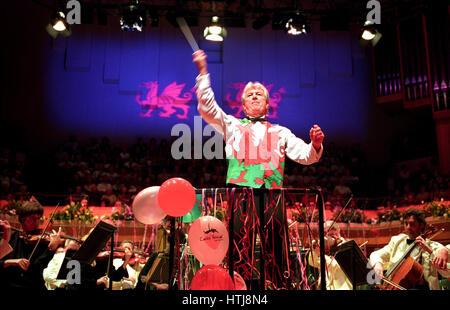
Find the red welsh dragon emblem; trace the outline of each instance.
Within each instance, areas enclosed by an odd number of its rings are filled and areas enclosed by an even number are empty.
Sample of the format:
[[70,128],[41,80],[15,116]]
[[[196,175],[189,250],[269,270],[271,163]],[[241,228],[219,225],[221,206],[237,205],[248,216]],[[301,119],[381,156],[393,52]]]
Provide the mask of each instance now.
[[145,112],[140,113],[140,117],[152,117],[151,113],[158,108],[163,109],[159,112],[158,116],[166,118],[170,118],[173,114],[177,112],[176,108],[180,110],[175,116],[180,119],[187,119],[188,110],[190,106],[187,104],[193,97],[192,90],[186,92],[180,97],[182,91],[186,84],[178,84],[174,82],[165,87],[161,94],[158,97],[158,88],[159,86],[157,81],[151,81],[149,82],[143,82],[139,87],[145,87],[148,91],[145,99],[141,99],[142,95],[140,93],[136,95],[136,100]]
[[[243,111],[241,97],[246,84],[246,83],[241,82],[237,83],[233,83],[228,87],[237,90],[236,96],[232,101],[230,93],[227,93],[225,97],[225,101],[232,110],[237,110],[232,115],[239,118],[244,116]],[[273,83],[268,85],[262,83],[267,89],[270,95],[271,95],[270,99],[270,103],[269,114],[266,116],[269,118],[278,118],[277,113],[278,105],[281,100],[281,94],[285,92],[284,88],[280,88],[278,91],[271,93],[271,90],[273,86]]]

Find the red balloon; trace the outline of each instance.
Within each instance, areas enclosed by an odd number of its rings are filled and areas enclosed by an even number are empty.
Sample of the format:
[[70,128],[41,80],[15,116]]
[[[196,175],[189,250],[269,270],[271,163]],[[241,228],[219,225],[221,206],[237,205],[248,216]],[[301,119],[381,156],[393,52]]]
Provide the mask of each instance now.
[[158,193],[158,202],[161,209],[167,214],[174,217],[178,217],[183,216],[191,210],[195,204],[196,199],[194,187],[187,180],[180,178],[172,178],[165,181],[161,186]]
[[191,290],[234,290],[235,286],[228,272],[223,268],[219,266],[215,265],[206,265],[199,269],[196,273],[193,278],[191,284]]

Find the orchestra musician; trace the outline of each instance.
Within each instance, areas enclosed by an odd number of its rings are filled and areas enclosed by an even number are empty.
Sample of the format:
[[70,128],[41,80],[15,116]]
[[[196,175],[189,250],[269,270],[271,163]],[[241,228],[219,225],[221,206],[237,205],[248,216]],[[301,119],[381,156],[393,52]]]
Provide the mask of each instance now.
[[425,215],[423,211],[414,208],[406,210],[403,216],[404,226],[404,232],[396,236],[392,236],[389,243],[382,248],[371,253],[370,257],[370,261],[377,275],[381,278],[385,270],[390,270],[404,254],[410,244],[416,242],[417,246],[415,246],[409,256],[423,266],[423,276],[418,281],[416,285],[409,289],[422,289],[439,290],[439,286],[438,273],[445,277],[450,277],[449,271],[444,269],[446,269],[448,258],[448,251],[444,246],[437,242],[422,237],[421,235],[424,231],[426,226]]
[[8,254],[13,250],[9,243],[11,235],[11,228],[9,222],[7,221],[0,220],[0,259],[1,259]]
[[63,289],[67,286],[67,279],[58,279],[57,277],[62,267],[63,269],[68,267],[64,264],[65,258],[70,259],[80,247],[80,243],[75,240],[67,239],[64,247],[59,247],[56,251],[53,257],[47,266],[43,271],[43,278],[45,282],[45,285],[48,290]]
[[[330,249],[346,241],[346,239],[341,236],[339,225],[333,221],[327,221],[324,223],[325,239],[325,245],[326,277],[326,286],[327,290],[351,290],[353,287],[351,282],[342,269],[337,261],[333,256],[329,255]],[[319,244],[316,240],[312,240],[312,253],[309,253],[308,258],[308,263],[312,266],[320,269],[320,253]],[[320,276],[319,278],[319,286],[320,284]]]
[[42,270],[46,267],[61,243],[61,229],[57,232],[54,231],[50,234],[48,239],[32,242],[29,236],[34,235],[39,235],[39,226],[40,220],[43,214],[43,207],[36,201],[26,201],[17,211],[20,223],[22,228],[22,232],[15,232],[11,234],[9,243],[13,250],[0,261],[0,279],[1,277],[0,287],[6,289],[18,289],[25,288],[45,290],[44,282],[42,278]]
[[113,285],[112,289],[116,290],[135,289],[137,282],[137,278],[139,274],[138,270],[137,270],[139,266],[139,262],[137,262],[131,266],[130,262],[131,254],[134,250],[134,242],[129,240],[125,240],[120,243],[120,248],[125,249],[125,255],[122,257],[115,257],[113,260],[113,265],[116,270],[123,268],[127,270],[128,276],[124,277],[119,281],[113,281],[112,285]]
[[[127,266],[132,254],[132,250],[129,248],[124,248],[122,264],[109,266],[110,254],[108,250],[100,252],[95,260],[90,264],[81,263],[81,283],[68,284],[65,286],[67,290],[87,290],[85,289],[103,290],[109,288],[109,279],[108,274],[111,267],[112,269],[112,281],[120,282],[123,278],[128,279],[129,277]],[[93,228],[80,240],[85,241],[94,228]]]

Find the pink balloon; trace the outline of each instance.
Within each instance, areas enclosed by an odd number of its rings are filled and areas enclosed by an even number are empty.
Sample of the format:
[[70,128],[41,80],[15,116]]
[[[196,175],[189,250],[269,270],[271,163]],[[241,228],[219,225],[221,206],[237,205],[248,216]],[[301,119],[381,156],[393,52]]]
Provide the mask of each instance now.
[[162,184],[158,194],[158,199],[159,205],[164,212],[169,215],[174,217],[178,217],[183,216],[189,212],[193,208],[196,199],[194,187],[187,180],[180,178],[172,178],[167,180]]
[[206,265],[197,271],[192,280],[191,285],[191,290],[234,290],[235,286],[230,276],[226,270],[219,266],[215,265]]
[[140,222],[144,224],[153,224],[160,223],[163,218],[167,215],[159,206],[157,198],[160,187],[158,186],[152,186],[144,189],[138,193],[135,197],[133,201],[132,207],[135,218]]
[[227,252],[229,244],[229,238],[227,230],[224,224],[217,218],[210,216],[203,216],[196,219],[188,231],[188,242],[192,253],[199,261],[205,265],[217,265],[222,262]]

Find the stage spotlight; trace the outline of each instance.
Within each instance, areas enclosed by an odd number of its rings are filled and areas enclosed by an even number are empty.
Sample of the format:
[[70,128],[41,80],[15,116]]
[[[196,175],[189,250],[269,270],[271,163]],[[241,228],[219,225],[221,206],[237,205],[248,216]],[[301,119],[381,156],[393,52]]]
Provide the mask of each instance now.
[[285,25],[285,29],[287,33],[293,35],[297,35],[309,33],[311,32],[311,29],[309,24],[307,21],[305,16],[297,12],[295,15],[290,16],[287,20]]
[[213,15],[211,24],[204,29],[204,36],[206,40],[219,42],[224,40],[227,34],[226,30],[219,22],[219,18],[218,16],[214,16]]
[[52,16],[51,21],[46,27],[46,29],[50,36],[54,37],[55,38],[60,34],[64,36],[65,37],[70,36],[71,32],[69,26],[66,21],[65,18],[66,18],[65,14],[61,11],[56,11]]
[[257,18],[255,20],[252,25],[253,29],[258,30],[265,26],[266,25],[270,22],[271,18],[269,15],[263,14],[265,15],[260,16]]
[[136,30],[141,32],[145,25],[146,17],[146,10],[144,6],[140,5],[138,0],[136,0],[136,4],[130,4],[124,7],[122,11],[122,16],[120,20],[121,30],[126,31],[136,31]]
[[376,26],[376,25],[369,21],[366,21],[362,29],[360,44],[364,45],[365,41],[370,41],[373,47],[374,46],[378,43],[378,41],[381,39],[382,35],[378,30]]

